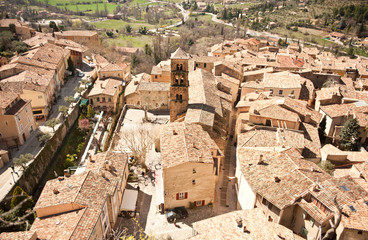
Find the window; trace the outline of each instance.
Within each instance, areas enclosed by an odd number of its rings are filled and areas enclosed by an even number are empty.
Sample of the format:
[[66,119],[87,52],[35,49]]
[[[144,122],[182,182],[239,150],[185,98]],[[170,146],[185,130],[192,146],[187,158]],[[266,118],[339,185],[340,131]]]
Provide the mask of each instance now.
[[203,201],[199,200],[201,201],[197,201],[195,202],[196,206],[203,206],[204,204],[204,199]]
[[193,173],[196,173],[196,169],[194,167],[193,169]]
[[181,101],[182,99],[182,95],[180,93],[179,98]]
[[105,102],[105,97],[102,97],[102,102]]
[[344,185],[343,186],[339,186],[345,191],[349,191],[350,189]]
[[97,102],[101,101],[100,100],[99,96],[98,98],[97,96]]
[[279,90],[279,95],[282,95],[283,94],[283,90]]
[[195,180],[192,180],[192,183],[193,185],[197,183],[196,182]]
[[108,101],[111,102],[111,97],[110,98],[109,96]]
[[308,230],[304,227],[302,227],[300,233],[301,236],[305,238],[307,238]]
[[348,206],[352,212],[355,212],[356,210],[353,205],[350,205]]
[[204,68],[206,68],[207,64],[205,62],[204,64]]
[[28,113],[28,107],[26,107],[25,110],[26,113]]
[[20,125],[22,132],[23,130],[23,124]]
[[155,75],[155,79],[157,79],[157,75]]
[[196,63],[196,67],[200,66],[198,65],[200,64]]
[[176,100],[179,100],[179,94],[176,94]]
[[21,119],[19,114],[17,117],[18,117],[18,121],[22,120]]
[[186,192],[181,192],[183,193],[178,193],[176,194],[176,198],[177,200],[186,199],[188,198],[188,193]]
[[5,125],[8,125],[8,121],[5,121]]
[[362,229],[361,231],[360,229],[358,232],[359,235],[362,235],[363,233]]

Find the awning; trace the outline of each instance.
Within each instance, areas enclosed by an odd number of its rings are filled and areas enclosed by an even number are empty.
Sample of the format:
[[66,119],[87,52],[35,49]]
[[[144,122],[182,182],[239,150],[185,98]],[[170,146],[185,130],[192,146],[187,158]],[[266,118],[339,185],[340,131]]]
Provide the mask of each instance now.
[[155,178],[156,196],[156,206],[157,206],[164,203],[163,185],[162,174],[162,170],[156,170],[155,173]]
[[88,105],[88,99],[82,99],[80,102],[80,107],[84,105]]
[[138,192],[137,190],[125,189],[122,202],[120,209],[122,211],[135,211],[136,207],[136,204],[138,196]]

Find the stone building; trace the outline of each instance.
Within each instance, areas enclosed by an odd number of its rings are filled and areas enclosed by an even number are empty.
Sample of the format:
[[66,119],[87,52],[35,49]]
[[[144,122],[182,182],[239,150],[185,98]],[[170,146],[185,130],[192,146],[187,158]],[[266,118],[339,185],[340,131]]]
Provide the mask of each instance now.
[[189,55],[179,48],[171,55],[171,75],[170,98],[170,121],[172,122],[178,119],[184,113],[185,113],[188,108],[188,101],[189,96],[188,92],[189,82],[188,77],[189,73],[188,66]]
[[211,138],[207,132],[203,130],[201,126],[196,124],[189,124],[175,122],[165,125],[161,133],[159,149],[160,147],[162,159],[163,199],[164,209],[172,208],[182,206],[188,208],[191,202],[198,206],[202,206],[215,202],[215,186],[218,179],[220,169],[220,165],[223,155],[216,144]]

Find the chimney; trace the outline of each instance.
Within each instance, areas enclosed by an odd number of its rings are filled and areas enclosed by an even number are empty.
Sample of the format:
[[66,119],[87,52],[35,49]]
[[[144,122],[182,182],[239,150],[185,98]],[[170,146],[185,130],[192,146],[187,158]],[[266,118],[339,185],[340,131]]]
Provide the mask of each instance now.
[[275,182],[277,183],[281,181],[281,179],[279,177],[275,176],[274,179]]
[[104,179],[105,177],[105,173],[103,172],[101,172],[101,175]]
[[243,227],[243,232],[245,233],[250,232],[248,231],[246,226]]
[[257,164],[262,164],[263,162],[263,155],[262,153],[259,157],[259,160]]
[[59,192],[57,188],[54,188],[53,191],[54,194],[58,194]]
[[109,171],[110,169],[110,164],[108,160],[106,160],[105,163],[105,169]]
[[238,227],[241,228],[243,224],[242,223],[242,219],[240,218],[236,220],[237,224]]
[[104,88],[102,83],[100,83],[100,88],[103,89]]
[[176,131],[174,129],[173,131],[173,135],[178,135]]
[[305,116],[305,120],[303,120],[307,123],[310,123],[311,119],[311,113],[307,113]]
[[69,177],[70,176],[69,173],[68,169],[65,169],[64,171],[64,175],[65,177]]

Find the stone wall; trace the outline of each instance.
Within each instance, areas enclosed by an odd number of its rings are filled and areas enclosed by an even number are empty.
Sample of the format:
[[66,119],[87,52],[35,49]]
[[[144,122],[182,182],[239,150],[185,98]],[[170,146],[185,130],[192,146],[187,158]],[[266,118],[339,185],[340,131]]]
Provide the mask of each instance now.
[[11,196],[15,186],[19,186],[30,195],[33,195],[39,186],[38,185],[42,179],[46,171],[54,158],[55,155],[59,149],[62,145],[65,137],[79,116],[80,110],[78,102],[73,110],[70,114],[58,128],[55,133],[50,140],[49,140],[35,157],[33,162],[31,162],[16,184],[2,201],[1,204],[6,204],[10,202],[10,198],[6,198]]

